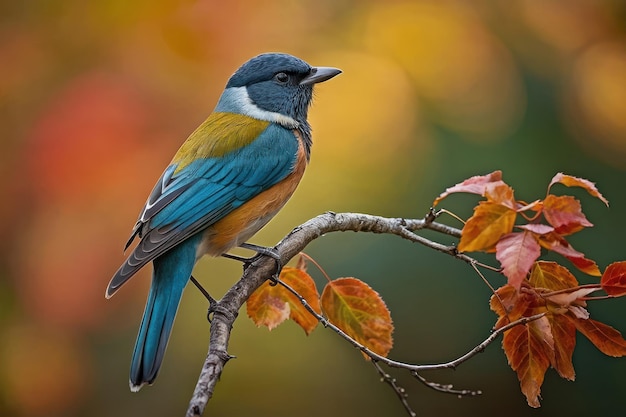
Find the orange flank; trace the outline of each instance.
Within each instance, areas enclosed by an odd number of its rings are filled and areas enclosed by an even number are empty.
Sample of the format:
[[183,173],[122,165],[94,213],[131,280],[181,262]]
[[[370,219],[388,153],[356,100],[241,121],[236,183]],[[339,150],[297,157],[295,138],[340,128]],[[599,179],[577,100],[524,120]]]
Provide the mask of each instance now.
[[298,153],[295,168],[291,174],[275,185],[259,194],[231,212],[206,230],[202,245],[198,253],[206,253],[201,251],[206,250],[207,253],[213,256],[218,256],[226,252],[230,249],[243,243],[269,222],[284,205],[295,191],[304,173],[307,162],[302,140],[298,132],[294,131],[299,143]]

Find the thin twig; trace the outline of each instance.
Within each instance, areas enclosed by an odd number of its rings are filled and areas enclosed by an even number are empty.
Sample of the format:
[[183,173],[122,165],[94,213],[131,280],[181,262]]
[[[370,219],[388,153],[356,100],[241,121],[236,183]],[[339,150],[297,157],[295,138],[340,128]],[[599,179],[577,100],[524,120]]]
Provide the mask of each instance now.
[[442,369],[447,368],[454,369],[461,364],[477,354],[483,352],[487,346],[493,342],[499,335],[516,326],[523,325],[543,317],[547,313],[540,313],[532,316],[523,317],[508,324],[494,331],[482,342],[464,355],[452,361],[443,364],[425,365],[420,365],[415,367],[417,371]]
[[418,372],[414,371],[410,373],[413,376],[426,386],[436,391],[447,394],[451,394],[459,396],[475,396],[483,394],[481,390],[462,390],[454,389],[453,384],[442,384],[429,381],[423,377],[418,373]]
[[389,374],[385,372],[377,361],[370,361],[381,377],[381,380],[389,385],[392,389],[396,395],[407,412],[411,417],[416,417],[417,415],[408,402],[408,396],[405,389],[397,384],[397,380]]
[[351,337],[338,327],[316,312],[300,294],[287,284],[282,281],[278,280],[278,284],[282,286],[299,299],[303,306],[322,324],[336,333],[373,360],[381,362],[391,367],[406,369],[410,371],[418,371],[444,369],[454,369],[461,364],[482,351],[490,344],[502,333],[515,326],[525,324],[543,317],[546,313],[542,313],[527,317],[523,317],[504,326],[492,332],[485,340],[468,352],[455,360],[440,364],[422,365],[412,364],[393,360],[378,354],[374,352]]
[[551,291],[542,293],[540,295],[545,298],[560,294],[567,293],[571,293],[577,291],[581,289],[593,289],[596,291],[602,290],[601,284],[583,284],[575,287],[571,287],[558,290]]

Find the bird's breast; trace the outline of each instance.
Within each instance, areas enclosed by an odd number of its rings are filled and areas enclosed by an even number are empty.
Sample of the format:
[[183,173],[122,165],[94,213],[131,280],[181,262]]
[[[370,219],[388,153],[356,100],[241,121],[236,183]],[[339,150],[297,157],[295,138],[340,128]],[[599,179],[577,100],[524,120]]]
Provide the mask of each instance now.
[[204,233],[204,238],[197,252],[198,257],[208,254],[214,256],[218,256],[245,242],[270,221],[286,203],[295,191],[304,173],[307,163],[307,159],[301,136],[298,132],[294,131],[299,143],[296,161],[290,174],[274,185],[258,194],[237,208],[209,227]]

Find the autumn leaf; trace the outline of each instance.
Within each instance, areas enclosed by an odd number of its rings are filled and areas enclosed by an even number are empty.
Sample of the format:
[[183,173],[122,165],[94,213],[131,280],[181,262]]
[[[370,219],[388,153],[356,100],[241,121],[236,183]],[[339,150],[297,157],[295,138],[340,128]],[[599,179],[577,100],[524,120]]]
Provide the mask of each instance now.
[[571,246],[568,241],[556,233],[546,233],[544,234],[538,235],[538,240],[541,246],[548,250],[553,251],[567,257],[584,257],[584,254],[576,250]]
[[[587,318],[589,314],[585,308],[586,302],[582,298],[597,290],[597,288],[579,288],[578,282],[568,269],[554,262],[538,261],[534,265],[530,275],[529,282],[532,287],[538,290],[542,290],[541,297],[545,299],[548,303],[546,307],[551,313],[560,314],[564,314],[570,312],[578,316]],[[552,292],[557,292],[554,294],[549,294]]]
[[489,184],[499,183],[500,184],[504,184],[502,181],[502,172],[498,170],[486,175],[480,176],[474,176],[460,183],[448,188],[435,199],[432,206],[437,205],[442,200],[449,195],[455,193],[469,193],[484,196],[486,188]]
[[549,311],[556,314],[564,314],[568,312],[581,319],[588,319],[590,315],[586,307],[586,302],[584,298],[593,292],[598,290],[598,288],[580,288],[569,292],[565,292],[548,295],[544,295],[544,298],[549,302],[548,307]]
[[544,316],[527,324],[516,326],[505,332],[502,344],[510,366],[517,373],[522,392],[526,397],[528,405],[535,408],[540,406],[539,400],[541,387],[546,371],[554,361],[555,353],[555,344],[548,318]]
[[585,258],[584,256],[580,257],[573,257],[565,256],[569,261],[581,271],[589,275],[594,276],[601,276],[601,273],[595,261]]
[[565,257],[573,263],[578,269],[587,274],[594,276],[598,276],[602,275],[595,261],[586,258],[583,253],[576,250],[561,236],[555,233],[548,233],[538,237],[539,244],[546,249],[553,251]]
[[[505,316],[510,313],[513,307],[518,304],[517,299],[518,293],[515,288],[509,285],[504,285],[496,290],[495,294],[491,296],[490,301],[490,306],[491,310],[495,312],[499,317]],[[522,311],[519,316],[516,317],[511,320],[512,321],[516,320],[521,315]],[[496,326],[496,329],[500,327],[502,326]]]
[[[546,301],[538,292],[530,291],[517,291],[510,285],[505,285],[497,290],[490,300],[490,307],[499,317],[495,328],[499,328],[522,317],[526,317],[543,312],[545,316],[526,325],[517,326],[505,333],[503,341],[503,348],[513,370],[517,372],[523,392],[526,396],[530,406],[539,407],[539,395],[545,372],[549,366],[553,366],[563,378],[573,380],[575,376],[572,359],[575,342],[576,327],[567,319],[560,314],[550,313],[546,308]],[[531,274],[531,285],[536,284],[541,281],[553,282],[558,284],[568,280],[542,277],[544,274],[548,276],[560,274],[551,269],[554,263],[548,263],[544,269],[536,263]],[[569,311],[564,309],[564,314]],[[546,286],[556,286],[550,284]]]
[[392,338],[393,326],[390,313],[380,295],[365,283],[355,278],[338,278],[328,283],[324,289],[321,299],[322,307],[329,320],[351,337],[374,352],[382,356],[387,356],[392,347]]
[[271,286],[269,282],[265,282],[251,295],[247,301],[247,314],[253,321],[259,327],[263,325],[267,327],[270,331],[289,318],[290,312],[289,304],[286,300],[286,290],[277,286]]
[[611,263],[605,270],[601,280],[601,287],[607,294],[616,297],[626,295],[626,261]]
[[503,272],[508,280],[508,284],[512,285],[514,288],[519,289],[522,282],[539,256],[541,252],[540,246],[535,237],[531,232],[526,231],[522,232],[509,233],[501,238],[496,245],[496,257],[503,267]]
[[481,201],[475,209],[473,214],[463,227],[462,233],[458,248],[461,252],[482,251],[492,251],[502,236],[512,231],[516,216],[516,212],[510,208],[497,203],[485,201]]
[[520,228],[526,230],[527,230],[537,235],[543,235],[548,234],[554,232],[554,227],[542,224],[538,224],[530,223],[532,224],[520,225],[515,227]]
[[[307,310],[296,296],[280,285],[272,285],[266,281],[250,297],[247,302],[247,314],[257,326],[266,326],[270,331],[289,318],[295,321],[304,330],[307,335],[311,333],[318,324],[318,320]],[[314,281],[304,269],[288,267],[282,269],[279,279],[300,294],[317,313],[321,314],[319,296]]]
[[554,360],[552,365],[562,378],[572,381],[575,379],[575,373],[572,361],[572,358],[576,343],[576,327],[566,318],[562,315],[548,314],[546,316],[550,324],[550,327],[554,342]]
[[498,329],[512,322],[521,318],[524,314],[528,312],[533,302],[533,298],[531,294],[518,292],[513,286],[508,284],[499,288],[496,292],[490,299],[490,308],[498,315],[499,319],[493,328]]
[[552,179],[548,187],[548,191],[555,183],[560,183],[568,187],[576,186],[584,188],[589,194],[601,200],[607,207],[609,204],[608,202],[597,189],[594,183],[585,179],[580,178],[568,175],[561,173],[557,173]]
[[626,342],[619,331],[603,323],[590,319],[582,319],[569,315],[563,317],[568,317],[580,332],[592,342],[600,351],[609,356],[616,357],[626,356]]
[[488,201],[506,206],[514,210],[516,209],[516,202],[514,196],[514,192],[512,188],[505,183],[500,181],[493,183],[489,183],[485,186],[484,195]]
[[582,212],[580,202],[573,197],[569,196],[555,196],[551,194],[545,198],[543,206],[543,214],[545,218],[555,229],[556,233],[563,235],[568,235],[579,231],[586,227],[590,227],[594,225],[587,220],[586,216]]
[[537,261],[533,267],[529,280],[531,285],[536,288],[545,288],[554,291],[577,287],[579,285],[578,282],[568,269],[555,262],[543,261]]

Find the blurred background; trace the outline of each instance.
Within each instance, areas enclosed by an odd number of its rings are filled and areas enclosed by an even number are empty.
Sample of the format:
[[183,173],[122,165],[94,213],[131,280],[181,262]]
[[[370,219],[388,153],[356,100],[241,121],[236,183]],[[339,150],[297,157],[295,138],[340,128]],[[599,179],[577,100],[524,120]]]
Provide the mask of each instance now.
[[[521,200],[543,198],[548,181],[559,171],[591,179],[611,202],[610,208],[584,193],[557,185],[553,191],[577,196],[594,227],[575,236],[571,243],[604,268],[613,261],[625,259],[626,161],[626,3],[619,0],[407,1],[338,0],[251,2],[147,0],[94,2],[68,1],[3,1],[0,6],[0,191],[4,196],[0,211],[0,416],[168,416],[184,414],[207,350],[206,302],[192,286],[186,292],[157,384],[132,395],[127,384],[130,357],[149,285],[150,268],[146,268],[111,300],[104,300],[104,289],[123,258],[122,249],[148,193],[182,141],[211,112],[231,72],[250,57],[268,50],[292,53],[315,65],[340,67],[345,74],[317,87],[310,119],[315,131],[311,167],[290,203],[253,241],[270,247],[295,226],[326,210],[362,212],[395,217],[422,217],[440,191],[468,177],[501,169]],[[489,289],[467,265],[395,237],[349,234],[327,234],[306,249],[332,277],[355,276],[368,282],[386,299],[396,326],[393,358],[423,364],[456,359],[488,336],[496,317],[488,308]],[[309,337],[291,322],[271,332],[256,328],[242,311],[229,346],[232,355],[205,415],[254,416],[350,416],[405,415],[398,400],[360,355],[329,331],[319,328]],[[568,383],[549,370],[542,391],[542,409],[529,409],[498,342],[455,371],[425,373],[426,378],[484,392],[479,398],[460,398],[431,391],[402,373],[397,374],[419,416],[496,416],[601,415],[625,408],[626,360],[606,357],[581,337],[573,358],[578,380]],[[195,274],[217,298],[240,276],[241,265],[225,259],[201,260]],[[592,303],[591,316],[626,332],[626,299]],[[440,205],[466,218],[478,199],[454,195]],[[494,286],[502,285],[501,277],[488,275]],[[582,283],[597,280],[575,272]],[[428,234],[446,244],[452,239]]]

